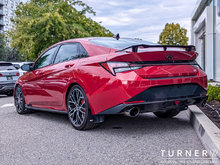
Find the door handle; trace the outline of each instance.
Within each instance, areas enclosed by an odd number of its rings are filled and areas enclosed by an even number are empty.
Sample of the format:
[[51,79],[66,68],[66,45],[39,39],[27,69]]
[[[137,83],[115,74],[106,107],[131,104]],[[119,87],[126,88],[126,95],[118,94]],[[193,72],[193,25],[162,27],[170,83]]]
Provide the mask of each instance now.
[[42,75],[43,73],[39,71],[35,72],[36,75]]
[[74,66],[74,64],[69,64],[64,66],[66,67],[64,68],[69,68]]

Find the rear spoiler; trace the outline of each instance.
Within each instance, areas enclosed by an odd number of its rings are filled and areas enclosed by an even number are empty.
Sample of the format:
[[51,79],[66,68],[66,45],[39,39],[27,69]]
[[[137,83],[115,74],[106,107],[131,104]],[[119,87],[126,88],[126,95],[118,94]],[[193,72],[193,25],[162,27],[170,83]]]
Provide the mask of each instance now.
[[165,52],[167,49],[168,48],[185,48],[186,51],[196,51],[196,50],[195,46],[191,45],[185,46],[178,46],[174,45],[176,46],[170,45],[152,45],[141,44],[137,45],[134,45],[124,48],[120,50],[115,51],[118,52],[124,51],[128,49],[132,48],[132,52],[138,52],[138,47],[151,48],[161,48],[161,46],[164,50]]

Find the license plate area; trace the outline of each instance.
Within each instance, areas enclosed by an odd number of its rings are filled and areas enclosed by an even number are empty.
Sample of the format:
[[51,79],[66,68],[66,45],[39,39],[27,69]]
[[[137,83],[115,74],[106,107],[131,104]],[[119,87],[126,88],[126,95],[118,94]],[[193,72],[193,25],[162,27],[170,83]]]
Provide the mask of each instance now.
[[7,80],[13,80],[13,77],[11,76],[7,76]]

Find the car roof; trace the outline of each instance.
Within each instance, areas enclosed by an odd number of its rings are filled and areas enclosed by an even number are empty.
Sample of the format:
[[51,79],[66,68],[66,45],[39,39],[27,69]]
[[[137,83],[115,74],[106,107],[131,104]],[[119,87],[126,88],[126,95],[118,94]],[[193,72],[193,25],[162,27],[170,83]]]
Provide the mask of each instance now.
[[0,61],[0,64],[13,64],[10,62],[4,61]]
[[[154,45],[154,43],[153,43],[139,39],[131,38],[121,38],[118,40],[112,37],[89,37],[85,38],[81,38],[71,39],[59,42],[51,46],[42,53],[42,54],[53,47],[57,46],[58,45],[66,43],[77,42],[81,43],[86,50],[88,53],[89,51],[89,55],[92,56],[103,54],[107,54],[109,53],[109,49],[120,49],[116,47],[104,44],[97,44],[93,42],[93,41],[101,39],[100,40],[104,39],[103,40],[104,42],[105,38],[107,40],[113,40],[117,41],[124,40],[133,41],[133,44],[138,44],[138,42],[145,42],[145,44]],[[124,48],[123,46],[119,48],[121,49]],[[94,47],[94,46],[96,46],[95,50]],[[124,47],[128,47],[128,44],[127,46]],[[92,41],[90,41],[91,39]],[[131,43],[132,45],[132,42]]]
[[[78,38],[66,40],[59,42],[53,45],[53,46],[59,44],[69,42],[80,42],[87,41],[95,39],[113,39],[113,37],[87,37],[85,38]],[[130,38],[121,38],[121,39],[136,40],[140,40],[142,39]]]
[[32,63],[34,62],[12,62],[12,64],[27,64]]

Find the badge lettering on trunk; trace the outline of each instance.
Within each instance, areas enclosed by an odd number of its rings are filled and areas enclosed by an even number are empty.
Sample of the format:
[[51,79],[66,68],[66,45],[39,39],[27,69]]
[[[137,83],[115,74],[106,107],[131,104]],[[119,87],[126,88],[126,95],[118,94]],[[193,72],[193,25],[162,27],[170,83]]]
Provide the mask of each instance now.
[[168,55],[165,56],[166,61],[173,61],[173,55],[170,54]]

